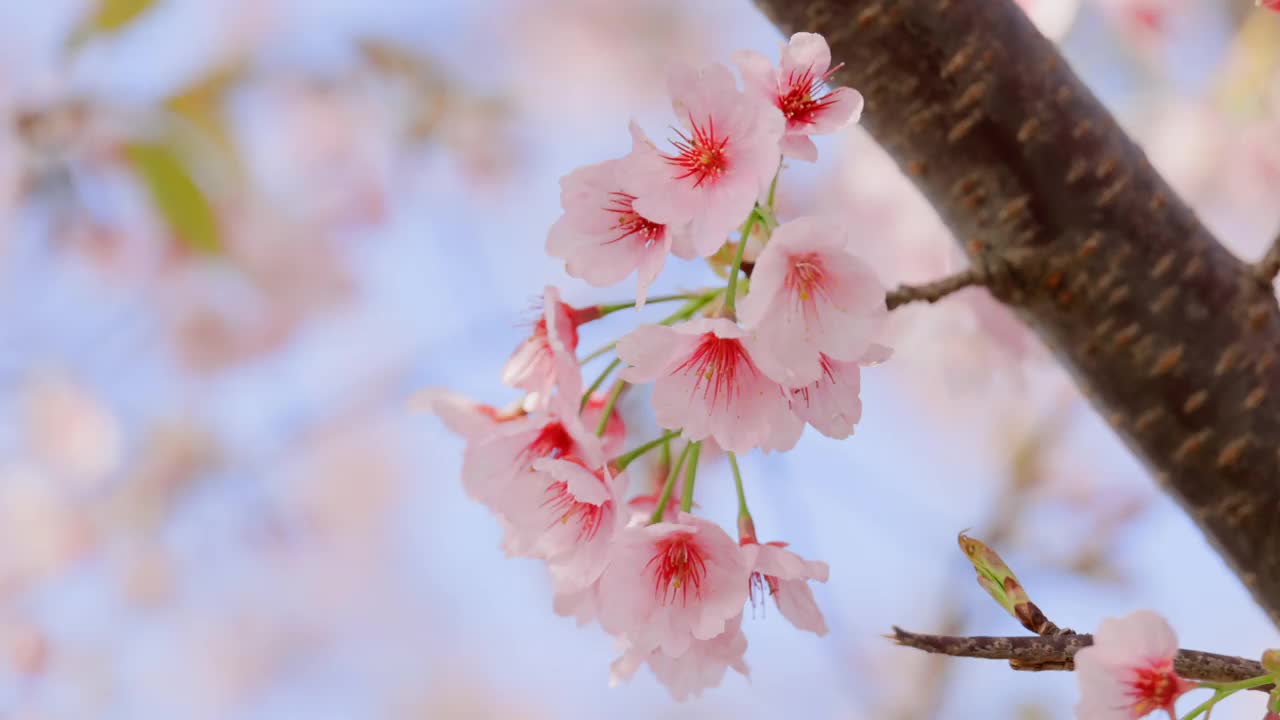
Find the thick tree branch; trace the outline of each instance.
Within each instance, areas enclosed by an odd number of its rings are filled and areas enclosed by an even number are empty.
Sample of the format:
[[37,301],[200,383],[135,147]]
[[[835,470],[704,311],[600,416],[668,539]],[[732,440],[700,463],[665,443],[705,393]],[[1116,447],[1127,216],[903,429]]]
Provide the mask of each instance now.
[[[1053,636],[965,637],[919,634],[894,627],[893,640],[900,645],[917,649],[933,654],[986,659],[1007,660],[1017,669],[1050,670],[1073,670],[1073,656],[1082,648],[1092,644],[1092,635],[1078,634]],[[1266,671],[1259,662],[1243,658],[1199,651],[1182,649],[1175,658],[1175,671],[1184,678],[1214,682],[1234,682],[1264,675]]]
[[1280,477],[1280,311],[1271,292],[1261,292],[1256,271],[1223,248],[1157,174],[1142,153],[1011,0],[755,0],[783,31],[823,32],[842,67],[833,80],[860,89],[867,101],[863,123],[926,195],[977,266],[1021,252],[1019,283],[992,285],[993,294],[1013,307],[1073,371],[1084,393],[1203,530],[1273,620],[1280,622]]

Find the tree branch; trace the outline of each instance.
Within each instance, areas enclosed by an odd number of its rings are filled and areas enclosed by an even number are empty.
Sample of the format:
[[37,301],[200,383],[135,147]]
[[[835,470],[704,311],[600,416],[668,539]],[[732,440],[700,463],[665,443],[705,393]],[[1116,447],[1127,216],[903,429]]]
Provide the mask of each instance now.
[[910,302],[921,301],[933,303],[963,288],[978,285],[984,285],[984,275],[973,268],[944,278],[938,281],[918,286],[902,285],[886,294],[886,306],[890,311]]
[[1272,293],[1260,293],[1255,270],[1222,247],[1158,175],[1142,153],[1011,0],[755,0],[782,30],[823,32],[842,66],[833,81],[858,88],[867,100],[863,123],[932,203],[977,267],[1021,253],[1018,283],[993,283],[991,293],[1014,308],[1073,372],[1083,392],[1199,526],[1273,620],[1280,622],[1280,511],[1280,311]]
[[[1073,670],[1073,657],[1079,650],[1092,644],[1092,636],[1084,634],[1061,635],[1057,636],[965,637],[919,634],[894,627],[892,639],[898,644],[934,654],[985,659],[1008,660],[1015,668],[1037,670]],[[1184,678],[1214,682],[1234,682],[1264,675],[1266,671],[1259,662],[1237,657],[1184,649],[1175,658],[1175,671]]]

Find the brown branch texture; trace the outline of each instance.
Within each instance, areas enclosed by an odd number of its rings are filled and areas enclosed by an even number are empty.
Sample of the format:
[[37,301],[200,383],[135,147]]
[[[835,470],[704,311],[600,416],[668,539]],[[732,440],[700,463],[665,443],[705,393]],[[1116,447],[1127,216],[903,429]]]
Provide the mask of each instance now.
[[1055,50],[1010,0],[756,0],[784,32],[809,31],[825,34],[842,68],[833,81],[860,89],[867,101],[863,123],[930,200],[977,267],[1019,255],[1015,274],[987,285],[996,297],[1013,307],[1073,373],[1085,395],[1195,521],[1275,622],[1280,620],[1280,394],[1280,309],[1254,269],[1224,249],[1180,200]]

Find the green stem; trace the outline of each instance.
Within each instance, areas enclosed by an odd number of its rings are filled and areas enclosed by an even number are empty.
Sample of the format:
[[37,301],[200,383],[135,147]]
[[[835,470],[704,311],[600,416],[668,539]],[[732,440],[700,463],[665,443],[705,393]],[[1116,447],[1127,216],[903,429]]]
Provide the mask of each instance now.
[[[699,297],[700,293],[678,293],[647,298],[646,304],[650,305],[681,300],[689,300]],[[598,306],[601,317],[629,308],[635,307],[638,302],[635,301],[612,304],[602,304]]]
[[680,434],[681,430],[677,429],[667,432],[655,439],[645,443],[614,458],[609,464],[617,467],[619,472],[625,469],[629,464],[655,447],[663,446],[669,456],[669,441]]
[[671,469],[666,480],[654,511],[650,518],[649,524],[654,524],[661,521],[674,487],[675,481],[687,457],[693,448],[693,443],[686,445],[675,464]]
[[735,453],[729,452],[727,454],[731,468],[735,483],[738,501],[738,518],[752,519],[748,508],[741,475]]
[[779,180],[782,167],[782,160],[780,159],[778,168],[771,182],[767,197],[766,206],[771,216],[775,206],[775,198],[777,185]]
[[1202,715],[1208,718],[1208,713],[1221,701],[1234,693],[1267,684],[1273,683],[1277,680],[1274,674],[1267,674],[1232,683],[1200,683],[1201,687],[1214,690],[1214,695],[1196,707],[1181,719],[1184,720],[1194,720]]
[[[659,325],[671,325],[691,317],[725,291],[721,289],[715,289],[694,297],[683,307],[660,321]],[[616,340],[579,359],[579,363],[584,365],[588,362],[601,356],[613,350],[616,346]]]
[[693,504],[693,492],[696,476],[698,460],[700,452],[701,442],[700,441],[691,444],[692,451],[689,455],[685,481],[682,491],[681,508],[682,512],[690,512]]
[[605,403],[602,414],[595,430],[596,437],[602,437],[606,429],[614,407],[619,396],[627,384],[625,381],[618,380],[615,384]]
[[738,279],[745,247],[758,216],[754,209],[744,224],[742,233],[736,249],[733,262],[729,269],[728,284],[725,291],[724,312],[725,316],[732,317],[734,313]]
[[579,411],[586,407],[592,395],[604,382],[611,373],[615,369],[621,364],[621,358],[615,358],[599,375],[585,391],[580,402],[580,406]]

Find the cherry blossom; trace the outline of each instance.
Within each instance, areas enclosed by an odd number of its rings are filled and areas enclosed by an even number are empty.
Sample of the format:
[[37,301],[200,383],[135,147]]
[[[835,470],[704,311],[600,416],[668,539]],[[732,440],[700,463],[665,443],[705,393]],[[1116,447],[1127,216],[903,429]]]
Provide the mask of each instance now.
[[525,479],[533,470],[533,462],[541,458],[559,458],[572,455],[584,458],[592,465],[601,463],[603,458],[598,439],[589,434],[577,415],[561,416],[552,413],[537,413],[498,425],[491,432],[469,442],[464,454],[462,470],[463,485],[469,497],[500,513],[503,498],[517,479]]
[[861,417],[860,381],[861,367],[878,364],[888,359],[893,352],[889,347],[873,343],[866,353],[856,361],[837,361],[824,354],[819,357],[823,375],[817,380],[806,386],[792,389],[791,410],[801,419],[826,436],[836,439],[844,439],[853,434],[854,427]]
[[1257,0],[1258,6],[1275,11],[1280,12],[1280,0]]
[[817,381],[823,374],[822,353],[835,360],[855,361],[867,350],[886,319],[885,290],[868,265],[847,251],[848,239],[842,227],[833,221],[815,218],[801,218],[779,226],[753,269],[750,291],[738,306],[743,325],[754,332],[759,342],[758,365],[770,378],[794,388]]
[[795,33],[781,50],[780,66],[775,69],[764,55],[751,51],[739,51],[734,58],[743,77],[747,93],[765,100],[778,108],[786,119],[786,132],[780,144],[783,155],[812,162],[817,159],[817,148],[809,136],[834,132],[858,120],[864,105],[863,97],[855,90],[845,87],[823,92],[823,85],[837,68],[831,68],[831,51],[824,37],[815,33]]
[[779,110],[740,93],[727,67],[716,63],[697,71],[683,64],[673,68],[668,79],[674,111],[682,127],[667,154],[639,136],[633,154],[633,210],[642,217],[672,227],[672,253],[686,259],[711,255],[724,243],[726,234],[744,221],[758,198],[765,194],[779,164],[779,143],[786,125]]
[[1173,661],[1178,649],[1176,634],[1163,617],[1151,611],[1138,611],[1119,619],[1109,618],[1103,621],[1094,636],[1094,644],[1077,652],[1075,659],[1076,674],[1082,696],[1076,707],[1076,716],[1082,720],[1133,720],[1157,711],[1166,712],[1171,720],[1176,720],[1175,703],[1181,695],[1196,687],[1195,683],[1175,675]]
[[521,538],[520,546],[528,548],[531,554],[544,559],[557,570],[561,590],[586,588],[595,582],[604,568],[610,545],[624,518],[621,500],[626,484],[625,474],[610,475],[606,469],[591,470],[578,458],[569,456],[562,459],[544,457],[532,462],[532,477],[514,484],[502,501],[501,507],[515,534]]
[[675,521],[624,528],[615,539],[608,565],[599,581],[600,622],[606,631],[623,637],[638,653],[659,649],[674,658],[687,653],[695,640],[709,640],[726,631],[728,622],[740,614],[747,599],[749,571],[737,545],[720,526],[708,520],[681,512]]
[[678,702],[700,696],[703,690],[720,686],[727,669],[732,669],[745,677],[750,675],[744,658],[748,643],[742,628],[742,614],[727,622],[725,631],[709,640],[694,640],[688,651],[676,658],[658,650],[643,652],[630,648],[611,664],[610,685],[616,685],[630,678],[642,664],[647,663],[654,674]]
[[767,598],[772,598],[781,614],[798,629],[811,632],[821,636],[827,633],[826,621],[816,603],[808,581],[826,582],[829,575],[829,568],[826,562],[805,560],[798,555],[785,549],[787,543],[773,542],[761,544],[749,540],[741,546],[746,563],[753,570],[750,579],[752,605],[761,603]]
[[530,409],[543,409],[550,403],[552,388],[559,387],[562,396],[567,396],[565,406],[576,409],[582,390],[580,369],[574,355],[578,342],[577,326],[600,316],[596,306],[578,309],[561,302],[558,290],[551,285],[544,289],[542,314],[530,336],[522,341],[503,368],[502,381],[506,385],[528,391],[534,396]]
[[652,147],[637,126],[632,122],[633,154],[626,158],[610,160],[577,169],[561,180],[561,203],[564,213],[551,228],[545,245],[548,254],[565,260],[567,273],[598,287],[610,286],[619,282],[633,271],[637,273],[637,307],[643,307],[649,286],[661,271],[672,244],[672,237],[666,225],[646,218],[633,209],[636,197],[631,179],[635,157]]
[[[613,457],[622,453],[627,431],[627,426],[618,408],[614,407],[606,424],[604,433],[601,437],[603,454],[607,457]],[[608,400],[608,393],[593,393],[586,405],[582,408],[581,417],[582,422],[585,427],[591,429],[598,427],[602,413]]]
[[683,428],[683,436],[695,442],[710,436],[727,451],[744,452],[761,445],[787,450],[780,438],[792,425],[785,391],[759,369],[754,359],[761,347],[748,333],[728,319],[693,319],[675,327],[644,324],[618,341],[617,355],[630,366],[620,376],[630,382],[654,382],[652,401],[658,425],[668,429]]

